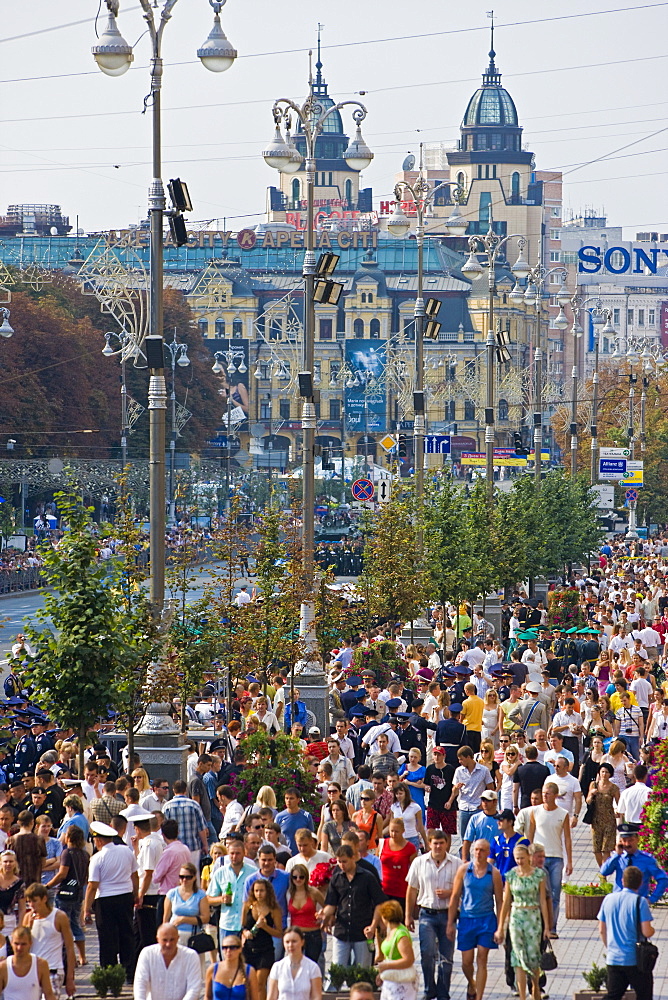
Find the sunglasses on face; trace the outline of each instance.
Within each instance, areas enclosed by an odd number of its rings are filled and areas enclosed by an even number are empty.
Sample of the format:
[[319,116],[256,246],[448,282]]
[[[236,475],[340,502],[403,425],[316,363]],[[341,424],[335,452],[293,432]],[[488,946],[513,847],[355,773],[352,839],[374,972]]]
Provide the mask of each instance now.
[[194,878],[194,875],[188,874],[179,873],[179,879],[182,880],[190,879]]
[[305,880],[305,876],[300,874],[296,874],[291,876],[293,881],[301,880]]
[[235,944],[231,945],[223,945],[221,946],[221,950],[225,951],[230,950],[237,950],[242,946]]

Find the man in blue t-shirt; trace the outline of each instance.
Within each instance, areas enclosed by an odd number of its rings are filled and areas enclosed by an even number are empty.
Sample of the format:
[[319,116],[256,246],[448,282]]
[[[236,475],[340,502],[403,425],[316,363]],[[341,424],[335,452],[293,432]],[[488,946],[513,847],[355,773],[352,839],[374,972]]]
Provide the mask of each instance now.
[[514,847],[519,844],[528,848],[530,844],[528,839],[515,831],[514,826],[515,817],[513,811],[505,808],[497,817],[499,832],[494,838],[490,846],[490,859],[495,865],[501,874],[502,880],[505,884],[507,872],[517,864],[514,858]]
[[312,816],[300,807],[300,795],[298,789],[290,786],[284,793],[284,798],[286,809],[277,814],[276,820],[289,844],[293,855],[299,853],[294,836],[298,830],[305,828],[313,832],[314,828]]
[[638,895],[643,882],[643,873],[636,866],[628,866],[622,874],[622,890],[604,897],[599,913],[599,934],[607,950],[607,984],[609,1000],[621,1000],[628,987],[635,989],[637,1000],[652,1000],[653,988],[653,973],[641,972],[637,969],[636,946],[638,939],[638,921],[643,936],[649,939],[655,932],[652,923],[652,915],[647,899]]

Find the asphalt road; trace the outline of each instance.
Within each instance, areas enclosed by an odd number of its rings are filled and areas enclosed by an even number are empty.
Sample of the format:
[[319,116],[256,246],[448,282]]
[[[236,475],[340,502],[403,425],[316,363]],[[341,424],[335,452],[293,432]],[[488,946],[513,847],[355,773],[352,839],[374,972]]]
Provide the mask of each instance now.
[[[0,596],[0,663],[5,659],[17,633],[21,632],[29,623],[39,627],[36,615],[44,607],[45,591],[28,591],[9,595]],[[203,565],[201,574],[198,568],[192,574],[189,581],[191,588],[187,595],[187,603],[192,603],[202,596],[207,585],[211,583],[212,577],[209,567]],[[240,578],[234,581],[235,593],[240,586],[247,585],[252,589],[252,580]],[[179,596],[166,589],[166,597]],[[223,564],[215,564],[212,569],[220,571]]]

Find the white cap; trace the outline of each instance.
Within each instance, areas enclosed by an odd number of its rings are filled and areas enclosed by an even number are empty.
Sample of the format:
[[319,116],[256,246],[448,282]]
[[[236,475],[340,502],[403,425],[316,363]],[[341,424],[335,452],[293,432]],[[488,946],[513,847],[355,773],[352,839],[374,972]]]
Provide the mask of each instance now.
[[107,824],[96,821],[90,824],[90,829],[93,834],[108,838],[113,838],[117,836],[117,831],[112,827]]

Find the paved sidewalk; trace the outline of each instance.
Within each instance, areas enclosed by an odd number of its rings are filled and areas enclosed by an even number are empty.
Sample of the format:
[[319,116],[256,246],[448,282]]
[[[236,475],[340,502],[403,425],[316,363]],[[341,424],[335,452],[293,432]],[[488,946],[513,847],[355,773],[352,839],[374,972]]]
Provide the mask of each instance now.
[[[581,973],[595,962],[601,965],[605,963],[603,946],[598,936],[598,921],[565,920],[562,894],[561,914],[558,927],[559,939],[552,944],[560,966],[555,972],[548,974],[547,990],[551,1000],[572,1000],[574,992],[586,987]],[[654,925],[657,931],[653,940],[660,948],[660,955],[655,972],[654,1000],[668,1000],[668,906],[653,907]],[[571,880],[583,884],[597,879],[597,871],[591,847],[591,832],[589,826],[578,824],[574,831],[574,873]],[[511,994],[505,982],[503,963],[503,949],[490,953],[488,982],[484,1000],[510,1000]],[[86,928],[88,965],[76,972],[77,996],[92,997],[96,994],[89,981],[90,971],[97,960],[98,950],[97,936],[94,925]],[[451,993],[451,1000],[465,1000],[466,992],[465,980],[461,972],[461,955],[456,950]],[[414,943],[419,968],[419,948],[416,935]],[[131,988],[126,987],[123,992],[124,999],[132,995]],[[331,962],[329,945],[327,965]]]

